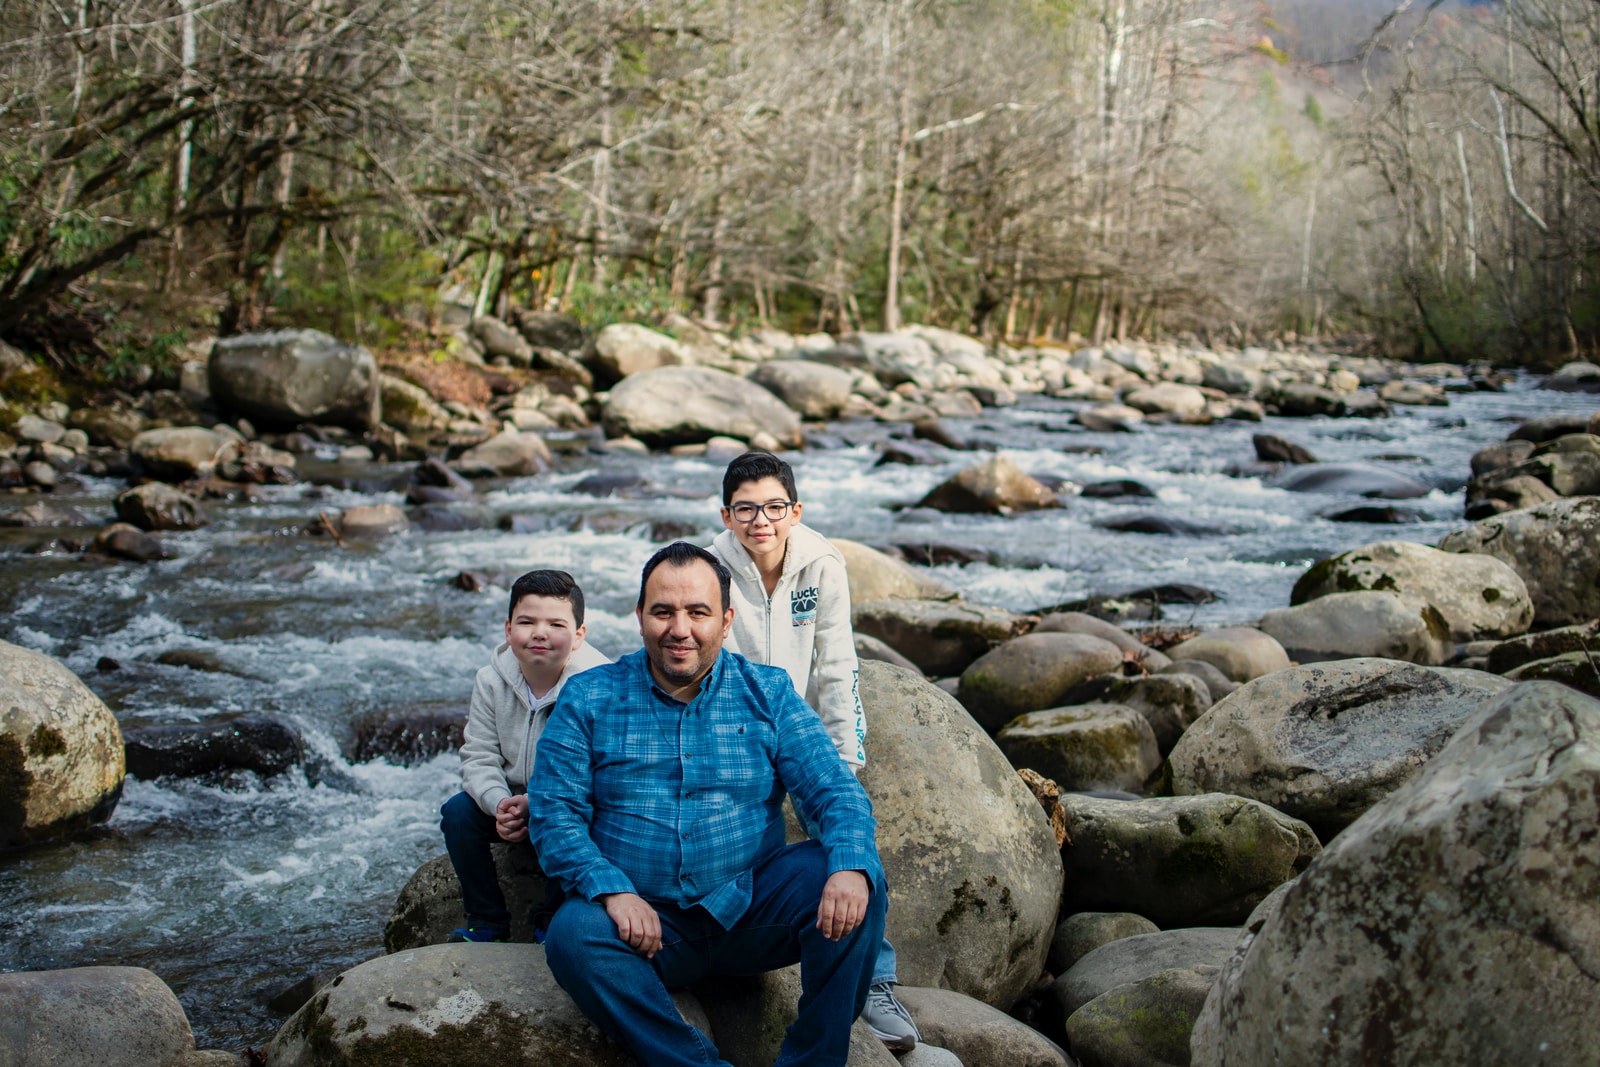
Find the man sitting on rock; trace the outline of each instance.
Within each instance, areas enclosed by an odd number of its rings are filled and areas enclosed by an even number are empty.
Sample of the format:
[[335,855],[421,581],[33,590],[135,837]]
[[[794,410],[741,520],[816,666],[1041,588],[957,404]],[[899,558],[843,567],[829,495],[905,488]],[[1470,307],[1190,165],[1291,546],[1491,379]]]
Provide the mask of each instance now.
[[[751,975],[800,962],[802,990],[797,1018],[788,1030],[776,1065],[841,1065],[847,1060],[850,1027],[863,1006],[884,927],[886,884],[875,846],[875,823],[867,795],[839,758],[821,721],[799,696],[783,669],[758,665],[722,648],[732,623],[729,573],[710,553],[681,541],[657,552],[644,567],[637,609],[644,649],[570,680],[542,736],[529,793],[529,821],[544,870],[569,892],[544,941],[550,970],[587,1016],[642,1064],[703,1066],[723,1063],[708,1037],[683,1020],[667,991],[713,975]],[[781,800],[787,791],[819,832],[820,839],[786,846]]]

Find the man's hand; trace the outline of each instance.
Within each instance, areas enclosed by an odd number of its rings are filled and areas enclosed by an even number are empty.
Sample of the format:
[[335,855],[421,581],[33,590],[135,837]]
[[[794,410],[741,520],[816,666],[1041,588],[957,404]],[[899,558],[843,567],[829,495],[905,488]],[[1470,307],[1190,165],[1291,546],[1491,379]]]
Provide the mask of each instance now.
[[528,838],[527,820],[528,810],[528,799],[526,794],[502,798],[498,803],[495,819],[497,833],[502,840],[509,842],[519,842]]
[[843,870],[831,875],[825,885],[821,897],[816,926],[829,941],[837,941],[860,925],[865,916],[869,898],[869,884],[863,873],[855,870]]
[[631,893],[613,893],[598,898],[617,927],[618,937],[647,959],[652,958],[661,946],[662,940],[660,921],[657,913],[643,898]]

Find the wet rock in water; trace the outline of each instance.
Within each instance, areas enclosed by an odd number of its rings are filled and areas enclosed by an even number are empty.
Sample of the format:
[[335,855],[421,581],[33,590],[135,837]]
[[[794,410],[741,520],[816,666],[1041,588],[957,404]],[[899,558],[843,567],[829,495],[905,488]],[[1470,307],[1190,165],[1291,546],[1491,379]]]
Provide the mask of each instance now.
[[1531,507],[1561,498],[1559,494],[1540,478],[1514,467],[1496,471],[1470,482],[1466,490],[1465,518],[1475,521],[1509,511]]
[[152,535],[128,523],[116,522],[105,527],[97,533],[92,544],[92,550],[102,555],[137,562],[153,562],[174,558],[161,541]]
[[1032,616],[1019,616],[1003,609],[954,601],[919,599],[872,600],[854,604],[852,615],[854,630],[879,638],[913,661],[924,673],[935,676],[956,675],[995,646],[1030,629],[1036,621]]
[[1188,1066],[1191,1031],[1220,972],[1219,966],[1202,964],[1171,969],[1110,989],[1079,1009],[1067,1020],[1066,1031],[1073,1050],[1082,1064]]
[[1487,654],[1489,671],[1496,674],[1504,674],[1526,663],[1572,652],[1600,652],[1600,620],[1592,620],[1583,624],[1526,634],[1495,645]]
[[879,446],[880,455],[874,466],[879,467],[890,464],[931,466],[945,463],[945,457],[934,450],[919,446],[913,443],[901,441],[887,441]]
[[1567,434],[1590,432],[1590,417],[1583,415],[1552,415],[1536,417],[1525,421],[1514,431],[1510,434],[1508,440],[1514,441],[1523,440],[1538,444],[1555,439]]
[[1258,460],[1271,463],[1306,464],[1318,463],[1317,458],[1305,448],[1277,436],[1265,434],[1254,434],[1252,440]]
[[750,379],[770,391],[804,419],[816,421],[837,418],[848,402],[852,391],[852,375],[846,370],[803,359],[775,359],[762,364],[750,375]]
[[1091,951],[1055,980],[1050,992],[1064,1018],[1068,1018],[1087,1003],[1117,987],[1148,978],[1171,968],[1200,966],[1221,967],[1232,951],[1241,934],[1240,928],[1232,926],[1210,926],[1167,930],[1118,940]]
[[857,633],[853,635],[854,645],[858,659],[868,659],[887,663],[920,673],[915,664],[882,641],[867,634]]
[[207,525],[210,521],[195,499],[185,492],[160,482],[152,482],[125,490],[115,498],[115,508],[119,519],[147,531],[168,530],[193,530]]
[[881,826],[896,828],[880,837],[879,850],[893,894],[886,934],[898,952],[900,980],[908,985],[940,985],[1006,1010],[1037,980],[1057,918],[1061,884],[1060,851],[1040,804],[995,746],[958,703],[917,674],[884,663],[862,662],[859,691],[871,729],[867,763],[859,774]]
[[0,973],[0,1002],[5,1005],[6,1023],[0,1030],[0,1062],[21,1067],[72,1067],[91,1063],[111,1067],[197,1067],[201,1063],[187,1018],[175,994],[158,976],[141,967],[93,966],[67,969]]
[[476,493],[473,483],[437,458],[428,458],[417,465],[411,473],[412,484],[449,489],[469,493]]
[[1205,394],[1193,386],[1170,382],[1159,382],[1153,385],[1130,390],[1122,397],[1125,404],[1147,415],[1160,413],[1173,415],[1182,418],[1195,418],[1205,411],[1207,400]]
[[719,434],[747,441],[766,431],[788,448],[802,443],[799,416],[773,394],[756,383],[712,368],[669,366],[632,375],[611,390],[602,413],[607,436],[633,436],[654,447],[703,442]]
[[130,448],[130,456],[138,468],[154,479],[175,483],[210,474],[224,448],[233,439],[216,431],[195,426],[162,428],[144,431],[134,439]]
[[508,477],[535,475],[550,469],[552,461],[550,450],[538,434],[507,431],[496,435],[463,452],[455,462],[457,469],[468,476]]
[[1136,432],[1144,421],[1144,415],[1136,409],[1120,404],[1106,404],[1095,407],[1080,410],[1073,415],[1073,422],[1092,432]]
[[832,537],[831,542],[845,558],[851,602],[855,604],[878,600],[901,599],[944,599],[955,597],[954,590],[938,579],[914,569],[884,553],[855,541]]
[[1404,525],[1420,523],[1428,520],[1428,515],[1414,509],[1392,506],[1359,506],[1329,513],[1325,517],[1334,522],[1361,523],[1391,525]]
[[247,334],[216,341],[208,365],[208,379],[213,400],[223,409],[238,412],[264,428],[293,427],[305,421],[366,431],[380,420],[379,372],[371,353],[362,346],[346,344],[320,331],[306,329]]
[[68,422],[75,428],[81,429],[87,434],[92,445],[123,450],[129,449],[137,435],[145,428],[145,418],[139,412],[118,406],[100,408],[84,408],[73,410]]
[[1064,791],[1115,790],[1138,794],[1161,767],[1161,758],[1149,721],[1130,708],[1109,704],[1091,704],[1029,712],[1013,719],[995,734],[996,742],[1014,767],[1031,769],[1055,781]]
[[[1031,1027],[992,1006],[951,990],[901,985],[894,991],[916,1022],[923,1041],[917,1048],[947,1049],[966,1067],[1073,1067],[1073,1060],[1055,1043]],[[909,1064],[910,1056],[901,1056],[900,1063]]]
[[37,652],[0,640],[0,704],[6,711],[0,718],[0,849],[30,844],[65,835],[109,818],[121,794],[124,774],[123,738],[115,718],[105,704],[62,663]]
[[76,508],[41,501],[18,509],[0,514],[0,527],[28,528],[79,527],[93,525],[95,521]]
[[978,658],[962,672],[957,697],[979,724],[992,733],[1024,713],[1059,707],[1067,693],[1089,678],[1119,669],[1123,661],[1122,650],[1104,639],[1079,633],[1031,633],[1011,639]]
[[1537,388],[1565,392],[1588,393],[1600,393],[1600,366],[1585,361],[1574,361],[1565,364],[1540,382]]
[[348,538],[376,538],[409,531],[410,523],[405,514],[398,506],[390,504],[362,505],[349,508],[342,512],[337,521],[340,536]]
[[403,766],[411,766],[425,761],[441,753],[460,749],[466,717],[459,701],[449,701],[442,704],[369,714],[356,724],[350,748],[350,763],[364,763],[381,757]]
[[608,497],[620,495],[637,495],[637,491],[648,488],[650,483],[648,478],[635,472],[615,471],[606,471],[587,475],[572,486],[569,491],[597,497]]
[[1509,440],[1488,446],[1473,455],[1470,462],[1473,475],[1480,477],[1493,471],[1515,466],[1530,458],[1536,446],[1534,442],[1526,440]]
[[1153,498],[1157,496],[1156,492],[1138,481],[1127,479],[1091,483],[1083,486],[1079,495],[1088,498],[1111,498],[1126,497]]
[[207,649],[193,648],[175,648],[160,653],[154,660],[159,664],[212,673],[230,674],[242,677],[256,677],[231,667],[218,653]]
[[1289,470],[1273,482],[1276,487],[1292,492],[1309,492],[1360,496],[1384,499],[1407,499],[1425,496],[1431,491],[1429,487],[1409,477],[1380,467],[1354,463],[1321,463]]
[[1047,961],[1050,970],[1059,974],[1071,968],[1076,962],[1095,949],[1121,939],[1159,932],[1159,927],[1147,917],[1131,912],[1078,912],[1066,916],[1058,923]]
[[1194,659],[1209,663],[1232,681],[1243,682],[1289,667],[1290,661],[1280,642],[1258,629],[1247,627],[1226,627],[1200,634],[1165,650],[1172,660]]
[[971,447],[967,441],[952,430],[940,417],[928,417],[915,420],[912,424],[912,436],[917,439],[928,441],[956,451],[967,450]]
[[19,441],[34,443],[46,442],[53,443],[60,441],[67,428],[54,420],[46,419],[30,413],[20,416],[12,425],[12,432]]
[[681,540],[693,540],[702,538],[702,527],[692,523],[668,519],[659,519],[651,522],[649,532],[651,543],[665,544]]
[[1525,582],[1534,607],[1534,625],[1544,629],[1580,623],[1600,616],[1600,498],[1581,497],[1560,500],[1490,518],[1447,535],[1438,545],[1445,552],[1480,552],[1508,563]]
[[1096,520],[1094,525],[1101,528],[1122,532],[1172,536],[1214,536],[1227,532],[1219,528],[1194,523],[1171,516],[1154,513],[1147,513],[1128,517]]
[[[397,896],[382,934],[385,952],[397,953],[426,946],[444,944],[453,930],[466,924],[460,885],[447,854],[441,854],[419,866]],[[532,930],[527,921],[530,914],[544,907],[548,881],[540,868],[533,848],[526,841],[513,844],[495,842],[491,846],[497,877],[511,915],[510,941],[521,943],[532,943]]]
[[1322,849],[1309,825],[1256,800],[1236,795],[1209,793],[1128,801],[1063,795],[1070,844],[1063,847],[1065,912],[1123,909],[1137,913],[1164,927],[1240,924],[1275,887],[1295,877]]
[[1203,604],[1216,602],[1222,599],[1220,595],[1207,588],[1185,583],[1166,583],[1160,585],[1143,587],[1118,594],[1124,599],[1147,600],[1165,604]]
[[9,455],[0,455],[0,488],[16,488],[24,486],[26,482],[21,465],[15,458]]
[[1600,1038],[1600,849],[1596,826],[1600,793],[1600,702],[1563,686],[1538,681],[1518,685],[1482,707],[1416,777],[1340,835],[1229,959],[1193,1033],[1195,1067],[1254,1067],[1292,1063],[1316,1067],[1357,1062],[1363,1049],[1388,1063],[1518,1062],[1534,1056],[1550,1063],[1591,1063]]
[[1449,402],[1448,397],[1443,389],[1437,385],[1423,382],[1400,380],[1396,379],[1380,387],[1378,394],[1381,399],[1389,403],[1407,406],[1447,406]]
[[978,563],[993,563],[997,560],[995,554],[985,549],[966,546],[925,543],[897,543],[889,546],[898,557],[922,566],[931,566],[947,565],[966,566]]
[[1190,659],[1179,659],[1151,669],[1157,674],[1180,674],[1193,676],[1204,683],[1214,703],[1235,691],[1240,684],[1225,676],[1215,665],[1208,662]]
[[465,505],[453,505],[445,503],[433,503],[414,507],[408,513],[408,520],[412,528],[426,532],[454,532],[489,528],[492,524],[491,516],[487,508]]
[[1491,673],[1453,668],[1430,668],[1383,659],[1356,659],[1290,668],[1250,682],[1214,706],[1185,732],[1169,757],[1172,791],[1178,795],[1219,792],[1251,797],[1309,824],[1325,841],[1415,776],[1479,707],[1512,685]]
[[1058,507],[1055,493],[1002,457],[996,456],[963,471],[930,491],[917,505],[947,512],[968,513],[1011,514],[1015,512]]
[[[236,442],[228,446],[219,454],[216,472],[221,479],[235,482],[257,484],[294,484],[298,479],[295,456],[288,452],[275,449],[260,441],[250,441],[241,445]],[[367,460],[372,458],[369,450]]]
[[1089,680],[1072,691],[1064,702],[1074,704],[1097,703],[1117,704],[1138,711],[1150,723],[1161,755],[1168,754],[1186,728],[1200,717],[1214,702],[1204,681],[1191,674],[1154,674],[1143,677],[1123,677],[1119,675],[1104,675]]
[[54,488],[59,480],[56,468],[49,463],[41,460],[28,461],[22,465],[22,474],[26,484],[48,491]]
[[[1384,541],[1356,548],[1316,563],[1297,580],[1291,594],[1290,605],[1300,605],[1331,594],[1368,590],[1385,591],[1421,599],[1435,608],[1445,621],[1455,642],[1508,637],[1524,632],[1532,622],[1533,606],[1525,583],[1511,566],[1491,556],[1469,553],[1450,553],[1412,542]],[[1389,655],[1403,660],[1409,656]]]
[[[427,1062],[443,1064],[496,1064],[505,1067],[539,1067],[554,1063],[579,1063],[601,1067],[632,1067],[634,1060],[600,1032],[557,985],[540,951],[517,945],[468,943],[430,946],[368,961],[347,970],[286,1021],[265,1049],[265,1061],[275,1067],[333,1067],[356,1063],[389,1064]],[[688,1017],[703,1020],[703,1015],[691,1008]],[[692,1004],[692,999],[679,993],[679,1001]]]
[[185,778],[217,775],[235,771],[251,771],[265,778],[280,774],[306,762],[304,744],[297,730],[289,722],[271,715],[248,714],[203,722],[130,727],[125,734],[128,773],[147,781],[164,775]]
[[1364,591],[1328,594],[1298,606],[1266,612],[1256,626],[1279,642],[1292,660],[1302,663],[1374,657],[1431,665],[1446,663],[1455,652],[1449,625],[1438,610],[1421,598],[1384,591]]
[[465,592],[474,593],[485,591],[492,583],[492,579],[487,573],[476,571],[460,571],[451,583],[457,588]]
[[412,485],[406,490],[405,503],[412,505],[447,504],[474,501],[479,497],[475,490],[449,488],[427,485]]

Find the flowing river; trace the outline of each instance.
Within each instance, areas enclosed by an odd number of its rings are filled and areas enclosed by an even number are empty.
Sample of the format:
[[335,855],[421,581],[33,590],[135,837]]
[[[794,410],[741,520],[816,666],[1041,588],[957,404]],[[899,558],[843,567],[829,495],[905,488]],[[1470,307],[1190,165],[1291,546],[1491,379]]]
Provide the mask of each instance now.
[[[162,538],[178,558],[154,564],[87,562],[77,554],[36,551],[50,531],[0,531],[0,637],[60,658],[109,703],[124,726],[195,721],[238,712],[272,713],[296,724],[308,744],[307,768],[271,779],[129,781],[110,824],[79,840],[0,855],[0,971],[114,964],[147,966],[177,990],[203,1047],[261,1046],[281,1023],[265,1000],[309,973],[353,964],[381,951],[381,930],[395,896],[414,869],[443,850],[437,808],[460,785],[453,752],[412,767],[348,759],[352,724],[376,712],[466,706],[474,673],[501,637],[509,578],[540,565],[570,569],[589,596],[589,640],[613,656],[639,647],[632,611],[639,571],[663,525],[705,544],[718,529],[720,468],[700,459],[591,453],[559,456],[555,472],[483,486],[490,516],[517,515],[537,533],[506,533],[494,528],[340,544],[302,532],[324,510],[402,500],[405,467],[338,468],[331,460],[302,462],[307,478],[354,482],[265,487],[256,503],[206,504],[211,526]],[[1503,393],[1453,393],[1449,407],[1399,408],[1387,419],[1267,419],[1264,424],[1164,425],[1124,434],[1090,433],[1070,424],[1077,403],[1038,398],[950,425],[982,448],[999,448],[1027,472],[1082,484],[1133,478],[1156,492],[1154,500],[1067,498],[1065,508],[1010,518],[949,515],[906,506],[978,456],[952,451],[940,465],[875,467],[878,443],[905,428],[840,422],[817,435],[817,446],[793,455],[810,526],[871,544],[946,544],[984,550],[992,561],[933,569],[971,600],[1022,609],[1162,583],[1192,583],[1220,593],[1217,602],[1167,609],[1171,625],[1240,623],[1287,604],[1291,584],[1312,560],[1380,539],[1432,542],[1459,525],[1470,455],[1532,416],[1593,413],[1596,398],[1534,390],[1521,380]],[[1323,462],[1373,462],[1433,486],[1428,496],[1399,502],[1422,520],[1403,527],[1331,522],[1325,514],[1373,500],[1273,489],[1271,480],[1224,473],[1253,459],[1252,433],[1275,433],[1307,447]],[[1145,512],[1184,520],[1195,532],[1177,536],[1111,532],[1095,522]],[[96,480],[55,498],[107,519],[120,481]],[[574,488],[595,471],[641,476],[642,483],[603,498]],[[462,570],[485,572],[497,581],[486,593],[461,592],[451,581]],[[206,670],[156,662],[173,649],[202,653]]]

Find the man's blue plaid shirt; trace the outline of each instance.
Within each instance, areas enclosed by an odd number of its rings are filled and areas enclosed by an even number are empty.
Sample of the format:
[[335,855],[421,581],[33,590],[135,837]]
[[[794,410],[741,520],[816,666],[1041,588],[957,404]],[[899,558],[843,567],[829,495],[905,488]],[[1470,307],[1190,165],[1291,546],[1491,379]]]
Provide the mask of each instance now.
[[883,885],[870,801],[840,757],[816,713],[797,695],[786,672],[723,650],[689,704],[669,697],[654,684],[644,650],[574,676],[566,684],[540,738],[529,793],[530,826],[544,872],[587,899],[623,891],[686,908],[698,903],[729,929],[750,906],[752,871],[785,844],[782,799],[787,791],[821,833],[831,871],[861,870],[875,888]]

